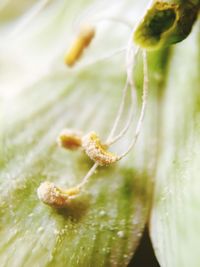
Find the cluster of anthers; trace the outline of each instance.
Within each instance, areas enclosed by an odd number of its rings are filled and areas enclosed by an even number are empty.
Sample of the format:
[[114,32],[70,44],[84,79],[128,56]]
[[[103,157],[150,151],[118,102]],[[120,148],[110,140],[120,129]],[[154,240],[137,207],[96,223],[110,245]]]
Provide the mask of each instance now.
[[[73,188],[66,190],[60,188],[50,182],[42,182],[37,191],[39,199],[50,206],[58,208],[68,206],[71,201],[78,195],[89,179],[94,173],[98,166],[107,166],[120,160],[126,156],[133,148],[139,135],[146,108],[148,88],[148,74],[146,52],[145,50],[142,51],[143,61],[143,86],[142,105],[134,135],[131,142],[125,152],[120,155],[110,152],[109,148],[125,135],[131,125],[133,114],[133,102],[136,96],[133,78],[133,68],[136,57],[140,49],[134,46],[133,41],[133,36],[134,30],[131,30],[131,35],[126,50],[126,67],[127,77],[125,85],[123,89],[121,102],[113,125],[109,135],[106,141],[103,143],[97,133],[91,132],[84,135],[79,131],[71,129],[64,129],[59,135],[57,140],[58,146],[66,149],[73,150],[80,149],[95,163],[85,176],[80,183]],[[81,27],[79,32],[71,47],[65,57],[65,63],[71,68],[80,58],[84,51],[95,37],[95,27],[89,24]],[[126,124],[119,134],[115,135],[116,130],[125,107],[125,101],[129,88],[131,92],[131,99],[132,103]],[[126,26],[131,27],[126,22]],[[122,24],[123,21],[118,20]]]

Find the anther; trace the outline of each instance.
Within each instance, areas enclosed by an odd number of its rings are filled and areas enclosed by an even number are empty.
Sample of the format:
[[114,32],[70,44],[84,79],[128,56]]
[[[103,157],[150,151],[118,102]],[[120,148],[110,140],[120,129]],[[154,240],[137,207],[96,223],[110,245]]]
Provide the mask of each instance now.
[[92,160],[96,163],[101,166],[109,165],[117,161],[118,160],[118,156],[106,150],[109,147],[101,143],[101,141],[97,134],[94,132],[90,132],[90,133],[84,136],[82,140],[82,146],[86,153],[89,157]]
[[37,194],[39,199],[44,203],[50,206],[58,208],[62,208],[65,207],[70,204],[70,200],[74,198],[75,196],[79,194],[80,191],[77,187],[66,190],[64,190],[58,187],[53,183],[51,182],[46,181],[42,183],[41,183],[37,190]]
[[65,56],[65,64],[71,67],[76,63],[81,56],[85,48],[88,47],[95,35],[95,29],[93,26],[89,25],[83,25],[80,30],[79,34],[78,35],[72,44],[71,48],[69,50]]
[[79,131],[71,129],[63,129],[59,135],[57,139],[57,144],[61,147],[66,148],[64,149],[76,150],[82,146],[82,133]]

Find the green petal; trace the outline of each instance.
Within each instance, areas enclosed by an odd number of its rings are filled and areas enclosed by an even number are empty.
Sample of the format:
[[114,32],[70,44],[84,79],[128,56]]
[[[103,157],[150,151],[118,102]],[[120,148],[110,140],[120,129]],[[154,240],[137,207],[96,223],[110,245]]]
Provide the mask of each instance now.
[[168,79],[165,93],[162,99],[161,125],[160,142],[160,150],[157,167],[156,178],[156,184],[150,228],[151,235],[155,251],[159,261],[162,267],[182,267],[191,266],[195,267],[200,266],[199,243],[199,232],[200,214],[199,216],[200,198],[199,190],[200,184],[199,176],[200,170],[200,95],[199,86],[200,82],[199,75],[199,41],[198,24],[192,35],[182,44],[175,48],[170,62]]

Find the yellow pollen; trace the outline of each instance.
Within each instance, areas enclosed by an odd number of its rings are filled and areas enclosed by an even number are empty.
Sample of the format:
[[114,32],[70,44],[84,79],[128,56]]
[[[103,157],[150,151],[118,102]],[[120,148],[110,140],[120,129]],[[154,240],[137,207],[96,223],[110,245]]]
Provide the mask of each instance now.
[[109,165],[117,161],[118,159],[118,157],[114,154],[106,150],[107,148],[107,146],[102,144],[99,137],[98,136],[95,132],[92,132],[83,137],[82,144],[82,146],[86,153],[92,160],[100,165],[100,166]]

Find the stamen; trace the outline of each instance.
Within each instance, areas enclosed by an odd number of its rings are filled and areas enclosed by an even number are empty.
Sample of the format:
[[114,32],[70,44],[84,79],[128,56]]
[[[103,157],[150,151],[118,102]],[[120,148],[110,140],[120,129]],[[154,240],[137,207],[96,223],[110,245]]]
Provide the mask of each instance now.
[[86,153],[94,162],[98,163],[98,165],[102,166],[109,165],[117,161],[118,157],[114,154],[106,150],[108,149],[107,145],[102,144],[99,137],[98,136],[95,132],[92,132],[83,137],[82,144],[83,147]]
[[37,190],[37,194],[39,199],[44,203],[50,206],[52,206],[58,208],[62,208],[70,204],[70,200],[74,198],[75,196],[79,194],[80,190],[77,187],[69,189],[70,190],[64,190],[56,186],[54,183],[46,181],[46,182],[41,183]]
[[59,146],[66,149],[75,150],[79,149],[82,145],[82,133],[79,131],[71,129],[65,129],[63,130],[62,130],[57,139],[57,142],[58,146]]
[[[130,127],[134,111],[134,103],[137,98],[136,91],[133,79],[133,70],[135,63],[135,59],[139,51],[138,47],[133,53],[132,35],[132,31],[126,50],[126,65],[127,79],[123,90],[121,102],[112,128],[105,143],[102,143],[98,135],[94,132],[89,133],[84,136],[79,132],[72,130],[66,129],[62,131],[58,138],[58,142],[59,146],[69,149],[74,150],[82,147],[91,160],[93,160],[95,163],[82,180],[76,187],[68,190],[63,190],[48,182],[42,183],[38,189],[38,197],[45,203],[51,206],[62,207],[68,205],[71,199],[77,195],[85,184],[88,183],[89,179],[95,172],[98,166],[107,166],[118,161],[127,155],[133,148],[136,142],[140,132],[146,108],[148,91],[148,74],[146,52],[144,49],[143,54],[143,73],[144,77],[143,84],[142,106],[139,118],[138,120],[134,137],[127,150],[123,154],[119,156],[108,151],[109,146],[117,142],[121,138],[123,137]],[[66,65],[73,66],[80,57],[85,49],[90,43],[95,35],[95,31],[93,27],[89,26],[88,28],[82,28],[77,38],[65,58]],[[125,126],[121,131],[121,132],[114,137],[116,131],[123,113],[124,111],[125,103],[129,87],[131,90],[131,106],[128,120]]]
[[89,179],[95,172],[98,166],[98,163],[95,163],[90,169],[84,177],[81,182],[81,184],[80,182],[77,186],[78,189],[80,189],[85,186],[86,183],[88,183]]
[[133,148],[138,138],[141,128],[145,113],[146,109],[148,93],[148,68],[146,52],[147,51],[143,50],[143,69],[144,73],[143,88],[142,105],[140,116],[137,124],[135,134],[133,139],[127,150],[119,157],[119,160],[126,156]]
[[93,26],[89,25],[83,25],[80,30],[80,31],[78,35],[74,41],[71,47],[67,53],[65,57],[65,63],[70,67],[72,67],[78,60],[81,56],[85,48],[88,47],[95,35],[95,29]]
[[[120,156],[111,153],[106,151],[105,149],[107,149],[109,145],[102,145],[98,136],[94,132],[85,137],[86,141],[85,146],[88,147],[86,150],[85,150],[89,157],[95,161],[95,163],[85,176],[82,181],[77,187],[77,188],[81,189],[87,183],[88,183],[90,177],[94,174],[99,164],[101,167],[103,162],[103,165],[108,165],[117,161],[118,161],[124,157],[131,151],[135,144],[139,135],[144,117],[145,112],[146,108],[148,92],[148,72],[147,63],[146,52],[144,49],[143,53],[144,77],[143,86],[142,107],[139,119],[137,125],[135,135],[133,140],[126,151]],[[92,135],[94,136],[95,142],[92,142],[91,141],[91,145],[90,152],[88,144]],[[106,157],[106,162],[104,158],[104,153],[108,153],[110,157],[110,153],[111,155],[112,160],[111,160]],[[101,155],[104,160],[102,163],[102,159],[96,159],[96,155]],[[102,150],[100,150],[101,154],[98,154],[98,149],[99,149],[102,148]],[[118,136],[113,140],[113,141],[117,140]],[[96,143],[97,146],[95,148],[95,143]],[[119,115],[118,113],[117,117],[117,119]],[[107,138],[107,142],[108,144],[108,140]]]
[[[90,22],[86,24],[80,21],[76,24],[82,24],[86,26],[82,26],[78,36],[71,47],[71,48],[67,53],[65,57],[65,63],[70,67],[72,67],[81,56],[85,48],[89,45],[93,38],[95,34],[95,30],[94,25],[92,28],[91,24],[92,22],[92,25],[106,21],[106,20],[117,23],[120,23],[129,28],[132,29],[133,27],[130,22],[128,22],[125,18],[115,17],[101,17],[101,18],[90,20]],[[109,59],[115,55],[124,51],[127,48],[121,48],[108,55],[102,56],[101,57],[91,62],[85,64],[87,65],[82,66],[80,67],[85,67],[89,65],[97,63],[101,61]],[[87,37],[85,38],[88,39],[88,45],[87,42],[86,40],[86,45],[84,44],[83,35]],[[87,21],[86,17],[85,19],[82,19],[82,21]]]
[[129,129],[131,125],[133,119],[134,111],[134,106],[133,104],[135,96],[134,98],[134,93],[132,90],[131,95],[132,99],[131,104],[131,108],[127,122],[125,126],[118,135],[117,135],[110,140],[109,142],[109,139],[106,143],[107,146],[110,146],[114,144],[124,136]]
[[129,84],[131,87],[132,104],[133,104],[135,95],[135,89],[134,84],[132,80],[133,67],[134,67],[135,60],[139,52],[139,49],[136,49],[135,53],[133,55],[132,50],[132,46],[130,42],[131,38],[130,39],[128,43],[126,55],[126,60],[127,74],[127,78],[125,86],[123,90],[122,97],[119,109],[112,128],[110,133],[107,139],[107,143],[109,144],[113,144],[121,138],[126,132],[129,128],[130,124],[129,122],[118,136],[120,136],[113,139],[113,136],[116,131],[117,128],[121,117],[124,110],[126,95],[127,95]]

